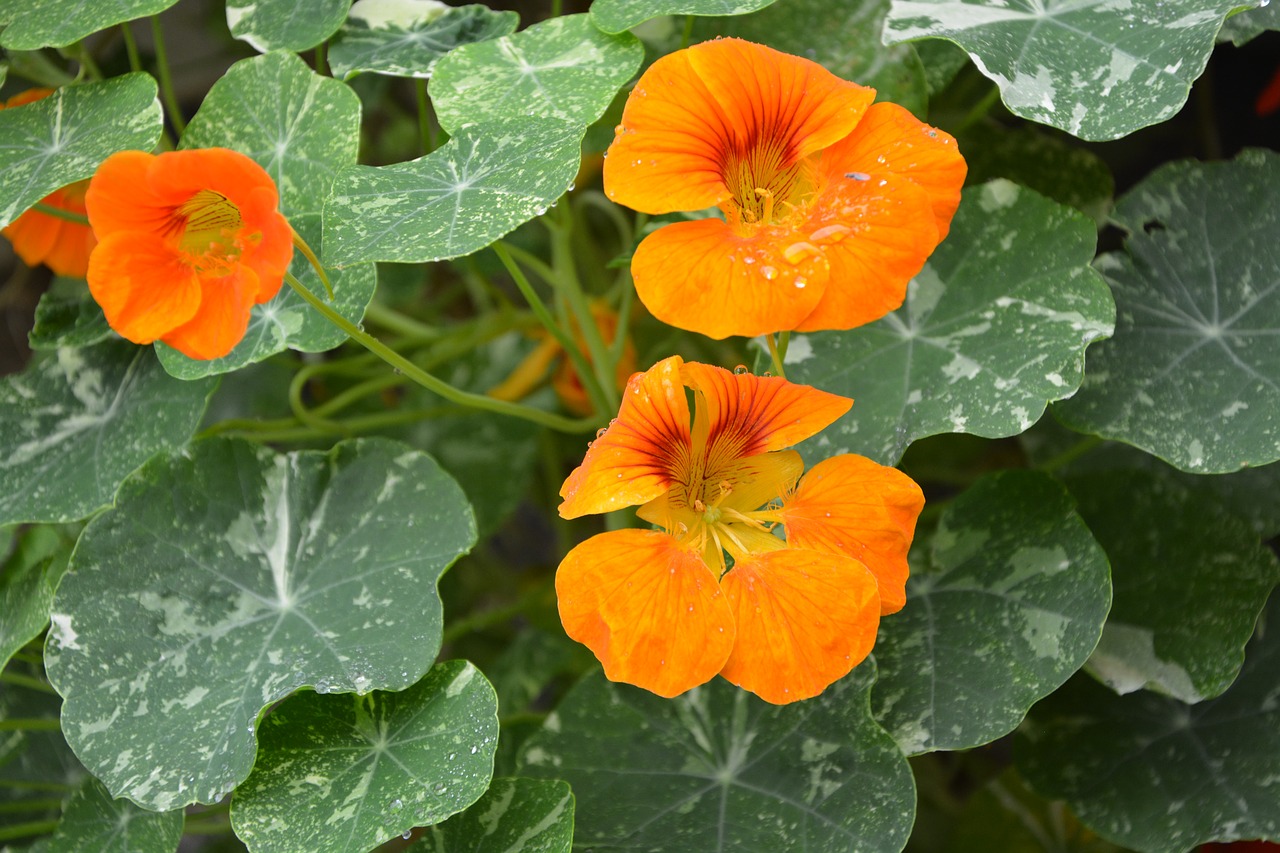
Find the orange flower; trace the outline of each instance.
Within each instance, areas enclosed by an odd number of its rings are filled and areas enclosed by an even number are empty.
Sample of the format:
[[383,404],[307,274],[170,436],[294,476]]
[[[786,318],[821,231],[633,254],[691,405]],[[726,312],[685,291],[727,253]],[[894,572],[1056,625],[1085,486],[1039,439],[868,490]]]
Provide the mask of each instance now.
[[[815,696],[862,661],[873,647],[880,615],[900,608],[905,598],[906,556],[924,499],[916,485],[902,473],[854,455],[837,456],[814,467],[802,480],[800,454],[783,449],[817,433],[850,409],[850,400],[781,379],[731,372],[674,356],[631,378],[617,419],[601,434],[563,486],[560,515],[569,518],[642,504],[638,515],[663,530],[622,530],[599,534],[571,549],[555,576],[560,615],[568,636],[592,648],[608,676],[670,698],[719,675],[773,703],[781,704]],[[693,392],[692,418],[685,389]],[[787,539],[774,535],[780,523]]]
[[667,224],[643,240],[633,256],[632,271],[639,297],[653,314],[668,324],[717,338],[798,330],[846,329],[875,320],[902,305],[907,284],[948,231],[967,169],[952,137],[915,119],[905,108],[889,103],[873,104],[874,90],[838,79],[816,63],[737,39],[718,39],[664,56],[647,69],[630,95],[603,169],[608,197],[651,215],[719,206],[725,217]]
[[[41,212],[33,208],[23,213],[0,232],[11,242],[15,251],[28,266],[45,265],[59,275],[83,279],[87,273],[89,256],[97,241],[89,226]],[[88,181],[81,180],[54,191],[41,200],[41,204],[82,216],[86,214],[84,199]],[[36,88],[27,90],[11,97],[0,109],[18,107],[41,99],[53,93],[52,89]]]
[[139,151],[119,152],[106,159],[92,179],[86,197],[89,220],[99,241],[88,266],[88,287],[114,330],[137,344],[159,340],[195,359],[213,359],[227,354],[245,335],[252,304],[269,301],[279,290],[292,255],[292,229],[278,209],[278,191],[269,175],[246,155],[214,147],[153,155]]

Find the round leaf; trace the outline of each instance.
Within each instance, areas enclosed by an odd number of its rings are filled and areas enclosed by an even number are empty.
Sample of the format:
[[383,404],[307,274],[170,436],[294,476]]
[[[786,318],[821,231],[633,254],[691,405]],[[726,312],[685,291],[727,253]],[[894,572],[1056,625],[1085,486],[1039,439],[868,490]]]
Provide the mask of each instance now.
[[96,32],[123,22],[156,14],[172,6],[177,0],[55,0],[42,0],[36,4],[28,0],[0,0],[0,25],[0,45],[10,50],[35,50],[45,47],[60,47],[68,45]]
[[309,451],[280,456],[243,442],[216,439],[194,444],[183,456],[155,459],[122,486],[116,509],[97,517],[85,529],[56,599],[45,656],[50,679],[64,697],[63,729],[79,756],[111,790],[160,811],[220,798],[248,775],[256,747],[253,723],[262,709],[306,684],[323,693],[405,688],[426,673],[440,646],[442,615],[436,584],[442,572],[475,542],[474,520],[459,488],[430,458],[393,441],[367,440],[340,443],[328,455]]
[[743,14],[756,11],[770,5],[776,0],[594,0],[589,10],[595,26],[607,33],[620,33],[653,18],[666,15],[722,16]]
[[62,853],[174,853],[183,835],[184,816],[180,810],[158,813],[143,810],[124,799],[114,799],[98,780],[88,777],[65,806],[62,818],[50,842],[51,848]]
[[1239,12],[1227,18],[1217,37],[1218,42],[1230,41],[1237,46],[1244,45],[1263,32],[1269,30],[1280,30],[1280,5],[1269,2],[1266,6]]
[[301,4],[293,0],[227,0],[226,9],[227,23],[232,35],[247,42],[262,53],[277,49],[300,51],[314,47],[335,33],[346,17],[351,0],[314,0]]
[[486,853],[490,851],[518,851],[522,853],[567,853],[571,850],[574,826],[574,798],[568,785],[563,781],[520,778],[496,778],[485,795],[469,809],[438,826],[432,827],[421,841],[409,849],[409,853]]

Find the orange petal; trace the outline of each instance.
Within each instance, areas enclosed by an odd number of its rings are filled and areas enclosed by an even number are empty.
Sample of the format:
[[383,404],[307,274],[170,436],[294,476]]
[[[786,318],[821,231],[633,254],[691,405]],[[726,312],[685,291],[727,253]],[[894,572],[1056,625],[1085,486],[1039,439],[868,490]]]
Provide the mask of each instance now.
[[293,231],[287,220],[278,210],[278,196],[273,185],[268,187],[258,186],[251,189],[239,203],[244,224],[238,242],[242,249],[240,262],[255,271],[259,281],[259,289],[254,302],[264,303],[275,297],[283,284],[284,274],[288,269],[293,256]]
[[561,562],[555,578],[561,620],[569,637],[588,646],[602,663],[607,678],[632,684],[670,698],[707,681],[721,669],[733,648],[735,632],[729,606],[710,570],[694,552],[684,549],[673,537],[653,531],[621,530],[597,535],[574,548]]
[[834,555],[791,548],[762,554],[751,560],[740,562],[722,579],[722,587],[729,600],[737,628],[737,638],[733,651],[720,674],[731,682],[777,705],[817,696],[826,686],[845,675],[868,655],[875,642],[880,608],[875,579],[858,561]]
[[39,87],[36,87],[19,92],[8,99],[0,108],[11,108],[25,105],[42,99],[53,93],[55,89]]
[[[12,242],[16,252],[28,266],[34,266],[43,263],[57,274],[77,278],[84,278],[87,273],[89,256],[97,241],[90,227],[32,209],[25,212],[1,232]],[[85,215],[84,194],[89,181],[83,180],[55,191],[42,199],[42,204],[81,215]]]
[[194,316],[201,303],[201,288],[193,269],[185,263],[178,252],[150,234],[137,232],[117,232],[103,238],[90,258],[87,278],[90,293],[101,307],[110,326],[128,340],[142,344],[149,343],[183,325]]
[[230,352],[244,337],[259,284],[256,273],[247,267],[238,265],[231,274],[219,277],[207,277],[200,280],[202,296],[198,311],[187,323],[162,336],[161,340],[191,358],[205,360],[222,357]]
[[634,255],[631,268],[638,296],[654,317],[670,325],[719,339],[734,335],[753,336],[794,329],[819,303],[828,280],[827,264],[821,256],[806,255],[793,264],[786,260],[788,248],[797,242],[797,236],[790,228],[764,227],[749,236],[740,236],[727,223],[717,218],[667,224],[642,240]]
[[156,195],[150,179],[150,169],[157,159],[156,155],[140,151],[122,151],[111,155],[98,168],[91,180],[85,199],[88,216],[92,227],[99,240],[111,234],[124,231],[153,232],[158,238],[166,235],[172,227],[174,202]]
[[680,375],[682,361],[679,356],[671,356],[629,379],[618,417],[591,445],[581,465],[572,472],[561,488],[560,494],[564,499],[558,510],[563,518],[573,518],[592,513],[600,513],[647,502],[666,491],[672,481],[672,472],[688,455],[690,447],[690,416]]
[[801,481],[794,495],[785,502],[780,512],[789,543],[795,547],[846,555],[863,563],[877,579],[883,615],[896,612],[905,605],[905,585],[909,572],[907,557],[918,516],[924,505],[924,497],[918,485],[902,472],[857,455],[847,454],[828,459],[811,468]]

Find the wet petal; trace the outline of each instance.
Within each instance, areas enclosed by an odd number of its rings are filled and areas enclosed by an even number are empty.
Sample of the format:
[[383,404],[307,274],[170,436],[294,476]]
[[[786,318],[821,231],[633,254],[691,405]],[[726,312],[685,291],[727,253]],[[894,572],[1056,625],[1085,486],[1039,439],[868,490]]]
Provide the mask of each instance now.
[[175,249],[145,232],[116,232],[102,239],[90,259],[87,279],[90,292],[103,310],[109,325],[126,339],[141,344],[150,343],[184,324],[194,316],[201,303],[201,287],[193,270]]
[[161,340],[191,358],[204,360],[222,357],[231,351],[245,335],[255,295],[259,288],[258,276],[246,266],[237,266],[230,274],[219,277],[204,277],[200,282],[202,296],[199,308],[190,321],[162,336]]

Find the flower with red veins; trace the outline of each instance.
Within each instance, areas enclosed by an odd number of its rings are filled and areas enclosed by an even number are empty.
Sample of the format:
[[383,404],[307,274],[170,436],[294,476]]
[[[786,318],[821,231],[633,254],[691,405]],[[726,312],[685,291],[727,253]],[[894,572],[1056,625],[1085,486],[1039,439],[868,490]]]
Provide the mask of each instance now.
[[569,518],[639,505],[638,515],[661,530],[622,530],[599,534],[571,549],[555,576],[560,614],[567,634],[593,650],[610,679],[635,684],[663,696],[675,696],[719,674],[771,703],[782,704],[815,696],[862,661],[873,647],[881,612],[896,610],[906,576],[906,554],[924,498],[907,476],[856,456],[838,456],[815,467],[803,480],[801,456],[786,448],[813,435],[848,411],[851,400],[772,377],[759,377],[681,360],[677,355],[630,379],[618,417],[597,439],[562,488],[561,516]]
[[647,70],[630,94],[604,167],[604,185],[609,198],[648,214],[719,208],[725,217],[666,224],[644,239],[633,256],[632,273],[641,301],[660,321],[713,337],[851,328],[877,319],[903,304],[907,284],[947,233],[967,170],[952,137],[917,120],[900,105],[872,103],[874,90],[839,79],[814,62],[737,39],[719,39],[666,55]]

